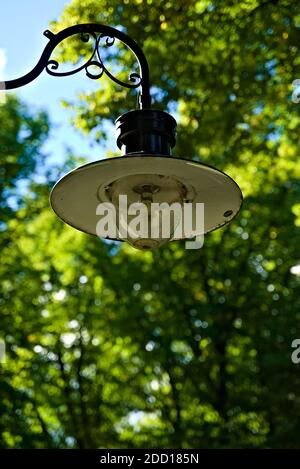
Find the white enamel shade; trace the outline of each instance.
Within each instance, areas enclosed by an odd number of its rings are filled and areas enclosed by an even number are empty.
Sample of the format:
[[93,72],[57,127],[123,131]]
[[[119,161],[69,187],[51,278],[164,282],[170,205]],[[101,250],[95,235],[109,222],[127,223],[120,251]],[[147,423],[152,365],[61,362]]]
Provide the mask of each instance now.
[[52,209],[66,223],[77,229],[96,236],[96,226],[99,218],[96,214],[96,208],[101,201],[99,197],[99,190],[105,185],[110,184],[118,179],[140,174],[157,174],[174,178],[193,192],[193,202],[204,203],[204,232],[199,234],[205,234],[231,221],[240,209],[242,202],[242,195],[238,185],[227,175],[220,171],[207,165],[189,160],[166,156],[136,155],[132,156],[125,156],[102,160],[81,166],[62,177],[53,187],[50,198]]

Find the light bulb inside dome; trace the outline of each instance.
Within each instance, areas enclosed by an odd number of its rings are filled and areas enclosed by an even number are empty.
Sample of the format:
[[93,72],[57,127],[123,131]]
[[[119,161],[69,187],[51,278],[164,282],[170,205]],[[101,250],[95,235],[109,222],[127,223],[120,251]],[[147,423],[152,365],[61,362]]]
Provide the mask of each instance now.
[[181,221],[182,213],[182,207],[186,193],[185,187],[179,182],[172,177],[149,174],[138,174],[132,176],[116,180],[106,188],[107,199],[113,204],[116,210],[117,220],[118,237],[126,241],[135,248],[142,250],[149,250],[156,249],[172,239],[175,231]]

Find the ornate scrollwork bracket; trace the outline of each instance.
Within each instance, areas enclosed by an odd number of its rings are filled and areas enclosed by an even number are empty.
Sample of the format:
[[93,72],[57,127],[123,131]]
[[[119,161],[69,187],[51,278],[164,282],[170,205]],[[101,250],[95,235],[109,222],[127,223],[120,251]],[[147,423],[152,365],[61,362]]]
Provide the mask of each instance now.
[[[141,109],[150,108],[151,104],[149,77],[149,67],[145,55],[136,42],[124,33],[112,27],[99,24],[81,24],[69,27],[55,34],[48,30],[43,33],[49,40],[37,64],[30,72],[23,76],[13,80],[0,82],[0,90],[8,90],[17,88],[25,85],[31,82],[41,74],[43,70],[53,76],[69,76],[81,71],[85,70],[87,76],[92,79],[100,79],[104,74],[119,85],[131,89],[140,88],[139,103]],[[81,40],[88,43],[91,38],[94,40],[94,47],[90,57],[84,64],[71,71],[65,72],[59,71],[59,63],[55,60],[51,59],[51,55],[56,46],[65,39],[76,34],[80,34]],[[121,41],[135,56],[139,66],[139,73],[131,73],[128,82],[122,81],[116,77],[108,70],[103,61],[101,55],[101,47],[103,40],[107,47],[113,46],[115,39]]]

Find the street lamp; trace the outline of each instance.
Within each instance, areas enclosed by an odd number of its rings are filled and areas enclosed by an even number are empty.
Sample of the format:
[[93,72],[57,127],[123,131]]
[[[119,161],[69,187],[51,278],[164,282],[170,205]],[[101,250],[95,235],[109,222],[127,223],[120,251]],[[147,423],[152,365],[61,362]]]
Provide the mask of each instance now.
[[[176,121],[170,114],[151,108],[151,103],[148,64],[144,54],[135,41],[121,31],[108,26],[97,24],[82,24],[67,28],[55,34],[48,30],[43,33],[49,40],[36,66],[26,75],[17,79],[0,83],[0,89],[9,90],[25,85],[39,76],[43,70],[54,76],[68,76],[84,70],[90,79],[97,79],[105,75],[119,85],[130,89],[139,88],[139,108],[121,115],[116,121],[117,146],[122,150],[122,157],[100,160],[79,167],[61,178],[53,187],[50,198],[51,205],[56,214],[66,223],[84,232],[108,238],[107,231],[99,231],[97,208],[101,203],[120,211],[118,204],[121,195],[126,195],[129,204],[143,203],[147,208],[154,204],[161,204],[165,207],[157,218],[159,225],[166,214],[164,211],[173,204],[182,207],[190,203],[192,216],[196,214],[200,203],[204,204],[204,223],[197,233],[191,228],[179,232],[176,228],[179,221],[174,218],[167,236],[158,230],[155,237],[150,229],[141,235],[138,229],[124,232],[128,235],[121,236],[121,229],[127,228],[118,224],[116,234],[112,239],[124,239],[136,248],[144,250],[154,249],[171,240],[178,239],[189,239],[193,236],[207,233],[230,222],[239,211],[242,203],[242,194],[239,187],[228,175],[217,169],[199,162],[171,156],[171,151],[176,141]],[[92,54],[84,64],[69,72],[59,71],[59,63],[51,58],[51,54],[57,45],[67,38],[80,33],[81,42],[95,41]],[[101,47],[111,47],[117,38],[134,54],[139,66],[139,73],[131,73],[128,82],[121,81],[108,70],[101,56]],[[148,211],[146,215],[151,226],[153,214]],[[124,218],[126,226],[129,220]]]

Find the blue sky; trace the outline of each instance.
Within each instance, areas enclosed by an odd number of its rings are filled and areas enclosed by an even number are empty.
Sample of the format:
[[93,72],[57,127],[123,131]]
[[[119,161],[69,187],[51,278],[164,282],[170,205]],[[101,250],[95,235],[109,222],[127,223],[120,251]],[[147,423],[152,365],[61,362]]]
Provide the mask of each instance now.
[[[48,40],[42,33],[49,28],[50,21],[58,19],[65,6],[71,1],[61,0],[12,0],[1,3],[0,28],[0,69],[1,79],[9,80],[17,78],[25,74],[35,66]],[[22,88],[18,88],[13,92],[34,109],[42,108],[47,111],[53,124],[50,138],[45,146],[45,150],[55,162],[62,161],[66,153],[66,146],[70,147],[77,156],[85,156],[90,160],[101,159],[104,155],[104,149],[95,145],[91,147],[92,141],[71,127],[70,122],[70,113],[60,105],[62,99],[73,101],[80,90],[90,90],[95,89],[96,83],[86,77],[84,72],[65,78],[50,77],[45,71],[33,82]],[[114,142],[111,148],[115,149]]]

